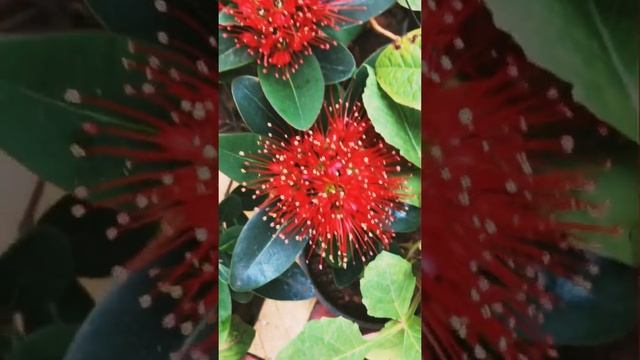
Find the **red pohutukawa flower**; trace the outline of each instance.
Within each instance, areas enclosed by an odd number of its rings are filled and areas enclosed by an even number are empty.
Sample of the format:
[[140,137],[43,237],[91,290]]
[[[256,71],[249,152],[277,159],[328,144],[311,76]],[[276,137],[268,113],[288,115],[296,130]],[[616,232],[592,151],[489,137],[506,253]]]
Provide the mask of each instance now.
[[236,24],[222,26],[229,32],[222,35],[234,37],[237,47],[245,46],[251,54],[258,54],[258,62],[266,68],[274,68],[276,76],[289,77],[303,61],[304,56],[311,54],[312,46],[327,49],[332,45],[337,44],[335,40],[331,39],[324,34],[322,28],[329,27],[338,29],[340,24],[356,22],[339,14],[340,11],[351,10],[356,10],[360,8],[349,4],[351,0],[231,0],[231,5],[223,9],[235,19]]
[[605,155],[587,152],[614,139],[614,131],[572,100],[570,86],[529,62],[510,37],[495,27],[488,11],[479,0],[427,1],[424,23],[424,72],[426,159],[423,178],[424,216],[423,279],[423,318],[427,355],[438,359],[489,358],[520,359],[539,359],[557,356],[552,340],[540,330],[546,312],[557,304],[557,299],[545,287],[545,273],[571,278],[575,283],[589,289],[589,280],[577,275],[588,268],[594,276],[598,269],[587,260],[587,254],[576,247],[582,234],[592,232],[616,232],[617,228],[561,221],[556,218],[562,211],[581,210],[592,212],[596,216],[602,205],[589,203],[577,198],[581,192],[593,190],[596,185],[591,179],[594,172],[605,171],[612,165]]
[[390,227],[394,211],[404,211],[401,202],[405,179],[399,176],[401,158],[372,129],[371,124],[358,103],[352,105],[340,103],[325,106],[327,121],[326,130],[322,128],[321,120],[310,130],[269,138],[262,141],[263,149],[248,165],[248,171],[257,173],[258,179],[249,185],[256,188],[256,195],[268,195],[262,206],[273,219],[271,225],[279,230],[277,235],[284,239],[294,239],[300,241],[308,236],[312,249],[318,246],[323,256],[328,255],[331,260],[346,267],[349,255],[364,258],[377,252],[380,244],[387,248],[393,237]]
[[[107,229],[107,236],[117,242],[119,232],[150,223],[160,223],[159,232],[142,253],[129,264],[128,269],[139,270],[175,251],[183,251],[182,261],[164,268],[156,267],[149,270],[150,277],[156,279],[157,287],[148,294],[140,294],[140,305],[145,308],[151,306],[156,297],[167,295],[177,300],[176,308],[162,320],[163,327],[178,328],[185,335],[190,335],[197,326],[215,321],[217,301],[217,226],[215,218],[217,188],[214,176],[217,166],[217,135],[214,128],[218,110],[215,74],[207,69],[215,69],[215,63],[204,60],[193,62],[175,53],[131,43],[132,59],[123,59],[126,69],[145,75],[146,81],[138,87],[128,84],[124,86],[125,92],[139,105],[126,105],[69,89],[65,95],[67,101],[87,107],[97,108],[121,119],[119,123],[107,123],[88,120],[82,125],[86,137],[71,145],[73,155],[80,157],[99,157],[107,160],[122,159],[123,174],[112,174],[115,180],[78,187],[75,192],[77,197],[96,199],[95,204],[120,209],[117,226]],[[218,337],[212,332],[205,340],[182,353],[174,353],[174,358],[208,359],[213,353]],[[76,216],[82,216],[84,209],[79,205],[71,209]]]

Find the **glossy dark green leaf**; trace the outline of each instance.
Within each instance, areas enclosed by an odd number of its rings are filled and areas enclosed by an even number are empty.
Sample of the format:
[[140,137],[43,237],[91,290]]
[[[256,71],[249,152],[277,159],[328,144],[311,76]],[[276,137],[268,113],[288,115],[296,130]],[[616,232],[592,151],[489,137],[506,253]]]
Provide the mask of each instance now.
[[231,290],[231,296],[233,300],[234,301],[241,304],[247,304],[253,300],[254,298],[254,293],[250,292],[251,291],[243,292],[238,292]]
[[[259,83],[259,79],[253,76],[241,76],[234,79],[231,86],[232,93],[234,101],[243,119],[251,131],[263,135],[267,135],[270,133],[279,133],[273,129],[285,129],[286,124],[277,114],[265,96]],[[271,123],[272,127],[267,126]]]
[[232,252],[236,242],[243,227],[243,225],[235,225],[223,231],[220,237],[219,246],[219,250],[230,253]]
[[417,207],[411,205],[407,205],[407,210],[398,211],[394,211],[395,219],[391,225],[391,227],[394,232],[405,233],[416,231],[419,228],[421,219],[420,216],[420,209]]
[[71,249],[67,238],[62,234],[54,229],[44,226],[38,226],[19,238],[0,258],[0,305],[4,308],[20,308],[27,307],[32,308],[58,300],[75,279],[73,271],[74,267]]
[[356,24],[352,25],[343,27],[338,30],[328,27],[323,30],[327,35],[334,39],[335,39],[345,46],[352,42],[363,30],[365,26],[364,24]]
[[255,289],[267,283],[286,271],[292,264],[307,242],[307,238],[302,241],[291,239],[284,240],[278,236],[279,232],[275,228],[270,226],[272,219],[268,217],[265,211],[261,210],[254,215],[245,226],[240,234],[233,253],[230,269],[230,286],[237,291],[246,291]]
[[[109,30],[149,41],[160,42],[174,48],[184,54],[188,53],[181,46],[187,44],[192,49],[211,60],[215,59],[215,49],[210,38],[215,36],[217,25],[215,21],[202,14],[213,14],[216,10],[217,4],[204,0],[187,0],[140,1],[132,2],[125,0],[87,0],[88,4],[99,19]],[[176,13],[181,13],[187,18],[195,20],[198,24],[197,28],[181,19]],[[158,11],[162,3],[168,11]],[[166,40],[162,39],[160,33],[165,34]],[[203,36],[202,31],[211,35]]]
[[[526,0],[488,0],[487,4],[493,13],[496,24],[499,28],[505,29],[523,48],[528,57],[534,62],[547,69],[562,79],[572,84],[574,97],[601,118],[620,130],[631,139],[638,140],[638,20],[638,2],[633,0],[603,0],[569,1],[543,0],[534,2]],[[560,46],[548,46],[556,43]]]
[[353,262],[349,262],[346,268],[340,267],[332,267],[332,273],[334,278],[334,282],[338,287],[342,288],[347,287],[354,283],[357,280],[359,280],[364,270],[364,265],[360,257],[355,257]]
[[[86,277],[100,277],[109,276],[114,266],[124,264],[139,252],[155,235],[157,231],[157,224],[152,223],[120,232],[115,240],[111,240],[107,235],[108,229],[119,225],[117,219],[118,211],[107,208],[96,208],[67,194],[46,211],[38,221],[38,224],[45,225],[55,229],[67,237],[71,246],[74,261],[74,270],[76,275]],[[74,210],[77,205],[85,213],[80,217],[74,216]]]
[[[171,353],[181,350],[186,337],[181,334],[179,329],[168,329],[163,326],[162,321],[165,316],[173,311],[176,303],[167,296],[154,298],[152,306],[143,309],[140,304],[140,297],[157,288],[156,280],[150,279],[147,269],[139,272],[129,274],[125,282],[113,289],[108,296],[101,301],[80,328],[66,355],[64,360],[113,360],[168,359]],[[184,255],[180,253],[170,255],[179,261]],[[160,266],[164,263],[155,263],[154,266]]]
[[348,3],[349,10],[340,11],[339,13],[352,21],[342,25],[353,25],[353,20],[358,21],[366,21],[373,17],[377,16],[394,5],[397,0],[355,0]]
[[243,210],[246,211],[252,211],[266,200],[267,195],[256,196],[255,190],[249,188],[245,188],[241,186],[237,186],[231,193],[241,198],[242,202]]
[[261,147],[257,143],[260,138],[259,135],[251,133],[227,133],[219,135],[219,170],[233,180],[239,182],[243,182],[252,180],[256,178],[256,174],[251,172],[246,171],[245,162],[254,161],[247,156],[252,154],[256,154]]
[[23,341],[18,344],[7,358],[7,360],[57,360],[63,358],[78,328],[76,325],[58,324],[54,324],[40,330],[30,335]]
[[373,53],[359,66],[354,75],[347,89],[347,94],[351,104],[356,101],[362,102],[361,98],[364,91],[366,85],[366,81],[368,77],[368,71],[366,65],[374,67],[377,60],[380,54],[386,47],[381,47]]
[[589,345],[602,343],[615,339],[628,333],[637,325],[638,297],[637,284],[638,274],[637,269],[609,260],[600,257],[598,264],[600,273],[592,282],[592,291],[588,292],[574,284],[569,279],[548,277],[548,286],[564,303],[545,315],[544,329],[552,336],[556,344],[565,345]]
[[273,69],[269,69],[265,72],[263,67],[258,67],[259,78],[264,94],[278,114],[289,124],[295,128],[301,130],[306,130],[313,124],[321,110],[322,102],[324,94],[324,82],[321,68],[319,63],[315,56],[308,56],[303,59],[303,62],[293,74],[288,78],[277,77]]
[[263,297],[270,299],[282,301],[290,301],[305,300],[314,297],[314,290],[313,285],[310,279],[303,269],[296,263],[293,263],[284,273],[259,288],[252,290],[257,294]]
[[89,185],[118,176],[124,167],[123,161],[103,156],[95,156],[81,159],[74,157],[70,149],[84,134],[80,126],[86,122],[128,124],[124,120],[93,109],[75,107],[64,99],[70,88],[92,96],[108,95],[115,101],[126,103],[126,98],[122,90],[122,85],[143,75],[128,73],[122,68],[121,57],[128,56],[127,41],[123,38],[102,33],[76,33],[71,34],[36,36],[8,36],[0,39],[0,53],[4,54],[0,65],[0,106],[3,110],[3,119],[0,123],[0,148],[44,179],[68,190],[74,189],[77,184]]
[[355,69],[355,60],[349,49],[342,45],[338,44],[326,50],[318,48],[314,48],[313,52],[319,62],[325,84],[333,84],[347,79],[351,77]]
[[227,226],[231,226],[234,221],[242,212],[242,200],[236,195],[231,194],[221,201],[218,206],[219,212],[219,222],[222,223],[227,224]]
[[225,32],[221,31],[219,38],[218,70],[220,73],[239,68],[256,61],[256,56],[249,53],[247,48],[243,46],[237,47],[234,40],[229,35],[225,36]]

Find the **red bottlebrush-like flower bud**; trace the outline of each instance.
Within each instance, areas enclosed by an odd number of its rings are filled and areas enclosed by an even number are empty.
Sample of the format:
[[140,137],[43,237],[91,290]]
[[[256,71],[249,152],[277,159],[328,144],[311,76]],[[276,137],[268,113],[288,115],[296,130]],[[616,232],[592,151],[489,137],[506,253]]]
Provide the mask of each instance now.
[[252,54],[258,54],[258,62],[265,67],[265,72],[272,68],[276,76],[287,78],[296,70],[303,60],[304,56],[311,54],[312,46],[326,49],[338,43],[325,35],[322,28],[327,27],[338,29],[341,24],[356,22],[340,15],[339,11],[359,9],[355,6],[350,5],[350,0],[240,0],[232,0],[230,5],[223,9],[235,19],[235,24],[221,26],[229,32],[222,36],[233,36],[238,47],[244,46]]
[[283,239],[293,239],[301,241],[308,236],[312,248],[317,248],[335,262],[347,267],[349,254],[364,258],[377,252],[380,244],[386,248],[392,240],[393,234],[390,229],[394,211],[403,211],[401,191],[406,180],[399,176],[401,157],[373,132],[370,121],[363,114],[360,104],[349,105],[341,101],[337,104],[324,106],[328,122],[326,131],[319,122],[311,129],[305,132],[293,132],[277,137],[272,136],[262,141],[263,151],[248,164],[248,171],[257,173],[258,179],[248,186],[257,188],[256,194],[269,196],[262,205],[273,219],[272,226],[279,228],[278,235]]
[[[159,233],[142,252],[127,266],[127,270],[141,270],[174,250],[186,251],[181,262],[166,268],[151,268],[148,274],[156,280],[157,288],[139,297],[142,308],[150,307],[157,296],[167,296],[176,300],[176,308],[161,321],[164,327],[177,329],[186,336],[203,323],[212,324],[216,319],[217,307],[217,225],[215,219],[215,208],[217,204],[217,186],[214,175],[217,170],[217,135],[214,128],[218,110],[217,105],[216,75],[207,70],[216,64],[207,64],[203,61],[193,62],[171,52],[131,43],[132,58],[122,61],[127,69],[144,73],[147,79],[140,87],[124,85],[125,94],[135,99],[139,105],[127,105],[81,93],[73,89],[66,90],[65,99],[72,103],[105,111],[124,121],[111,123],[88,121],[82,127],[87,138],[82,140],[87,144],[72,144],[71,149],[76,157],[98,156],[122,160],[123,174],[108,182],[78,186],[74,194],[80,198],[92,198],[94,204],[119,209],[118,226],[107,229],[107,236],[117,242],[119,232],[153,222],[161,224]],[[211,334],[202,342],[187,350],[192,358],[203,359],[212,354],[217,343],[217,335]],[[159,116],[145,110],[148,105],[161,110]],[[176,358],[188,358],[179,353]],[[75,212],[79,217],[83,212]]]
[[[601,206],[578,199],[577,194],[592,190],[595,185],[590,177],[597,171],[606,171],[611,162],[603,155],[584,154],[592,147],[610,141],[613,131],[572,99],[569,85],[531,63],[510,37],[495,27],[488,11],[479,0],[427,1],[424,23],[424,76],[426,153],[423,180],[424,217],[423,278],[423,318],[427,355],[440,359],[476,358],[535,359],[554,357],[553,340],[542,333],[540,325],[546,312],[555,305],[556,299],[545,287],[545,272],[574,279],[575,283],[588,289],[589,281],[576,275],[589,266],[586,254],[576,246],[582,232],[616,232],[618,228],[560,221],[556,215],[567,210],[591,210]],[[591,163],[588,167],[566,166],[569,161]]]

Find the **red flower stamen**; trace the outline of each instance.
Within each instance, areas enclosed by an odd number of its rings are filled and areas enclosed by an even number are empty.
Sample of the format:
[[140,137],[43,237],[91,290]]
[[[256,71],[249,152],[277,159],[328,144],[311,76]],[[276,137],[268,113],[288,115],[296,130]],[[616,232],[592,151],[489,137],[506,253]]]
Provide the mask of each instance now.
[[[126,267],[130,270],[140,270],[175,250],[186,251],[181,262],[165,268],[152,268],[148,274],[157,281],[157,288],[139,298],[142,307],[150,307],[155,297],[165,294],[177,300],[176,308],[162,320],[163,327],[178,328],[183,335],[190,335],[202,322],[212,324],[217,313],[217,225],[215,219],[217,187],[214,175],[217,168],[217,135],[214,128],[217,117],[217,95],[215,74],[210,73],[204,61],[192,62],[173,53],[131,43],[130,50],[134,59],[124,59],[125,69],[145,73],[146,81],[139,89],[127,84],[123,90],[139,104],[151,105],[165,115],[152,115],[136,105],[125,105],[69,89],[64,96],[67,101],[108,112],[111,116],[123,119],[122,123],[99,123],[91,120],[83,124],[86,145],[72,144],[71,149],[76,157],[103,157],[121,159],[124,175],[102,183],[78,186],[74,194],[80,198],[92,197],[94,205],[113,207],[121,210],[118,216],[118,226],[107,229],[107,236],[116,242],[121,231],[157,221],[160,225],[159,235]],[[202,360],[213,354],[217,342],[217,335],[212,334],[200,343],[173,356],[181,359],[186,355]],[[84,212],[74,208],[74,214],[81,217]],[[143,64],[139,54],[148,57]]]
[[401,202],[405,179],[396,175],[400,170],[400,158],[395,150],[391,150],[372,130],[371,123],[364,115],[358,102],[352,106],[341,102],[337,105],[324,105],[328,123],[326,131],[322,129],[321,120],[308,132],[285,134],[281,137],[272,136],[261,142],[264,150],[248,164],[248,171],[258,174],[258,179],[249,185],[256,188],[256,195],[269,195],[262,205],[273,219],[271,225],[279,230],[277,235],[285,240],[292,239],[300,241],[308,236],[312,250],[317,247],[334,262],[346,267],[349,255],[364,258],[377,252],[377,245],[388,247],[394,235],[389,229],[394,218],[393,211],[404,211]]
[[330,39],[321,29],[327,26],[338,30],[341,24],[355,23],[355,21],[339,14],[340,11],[353,10],[361,10],[363,7],[350,5],[351,0],[231,0],[232,5],[225,7],[224,11],[235,18],[236,24],[221,26],[228,31],[223,36],[233,36],[237,47],[246,47],[250,54],[258,54],[258,63],[263,65],[265,73],[271,68],[277,77],[288,78],[299,66],[303,61],[304,56],[311,54],[313,46],[325,49],[337,44],[336,40]]
[[[546,312],[555,306],[557,299],[545,289],[545,273],[569,277],[578,285],[588,289],[590,281],[577,275],[580,269],[589,269],[595,274],[598,270],[576,246],[582,232],[616,233],[618,228],[560,221],[555,218],[564,211],[575,210],[591,211],[602,206],[577,199],[577,195],[596,186],[590,177],[595,171],[605,171],[612,165],[606,157],[589,157],[580,153],[599,142],[606,142],[614,131],[572,100],[569,86],[552,75],[530,63],[510,37],[496,28],[487,9],[477,0],[428,1],[425,22],[425,129],[427,149],[423,188],[424,235],[422,288],[424,333],[428,355],[441,359],[477,358],[538,359],[557,356],[550,336],[540,344],[524,338],[545,338],[540,326]],[[591,167],[567,167],[567,160],[591,162]]]

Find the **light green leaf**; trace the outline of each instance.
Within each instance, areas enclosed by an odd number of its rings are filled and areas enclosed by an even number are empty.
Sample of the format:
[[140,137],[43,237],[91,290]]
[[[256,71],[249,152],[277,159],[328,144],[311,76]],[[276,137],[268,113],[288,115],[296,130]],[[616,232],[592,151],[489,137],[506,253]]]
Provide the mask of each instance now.
[[388,360],[403,359],[404,332],[400,331],[396,331],[394,328],[398,327],[398,321],[389,321],[381,331],[382,334],[389,332],[389,336],[382,339],[377,337],[372,340],[376,344],[370,352],[365,356],[369,360]]
[[422,72],[421,49],[421,30],[417,29],[410,32],[401,38],[399,42],[390,45],[381,53],[376,62],[375,67],[376,77],[383,90],[395,101],[400,104],[419,110],[421,109],[421,78]]
[[219,343],[225,343],[229,334],[231,325],[232,305],[230,291],[227,282],[219,277],[219,302],[218,306],[219,318],[218,323],[219,321]]
[[397,0],[398,4],[404,7],[413,11],[421,11],[421,1],[419,0]]
[[404,336],[403,349],[404,356],[403,357],[404,360],[421,360],[421,319],[417,316],[413,315],[406,321],[405,325],[405,329],[403,333]]
[[388,318],[397,320],[401,320],[406,314],[409,309],[410,304],[414,290],[416,280],[412,273],[411,264],[398,255],[383,251],[365,268],[364,276],[361,282],[362,301],[367,308],[367,313],[372,316],[382,318]]
[[302,332],[295,338],[280,352],[276,358],[278,360],[298,360],[303,356],[306,358],[317,360],[363,360],[369,349],[370,345],[362,336],[357,325],[351,321],[341,318],[324,318],[320,320],[315,320],[306,324]]
[[391,145],[395,147],[399,150],[401,155],[418,167],[421,167],[421,115],[420,111],[407,107],[401,105],[395,102],[386,94],[380,89],[373,69],[367,65],[368,76],[363,96],[364,105],[376,131]]
[[219,360],[241,360],[247,352],[252,342],[255,335],[255,330],[250,326],[244,323],[238,316],[234,315],[231,322],[231,330],[226,342],[221,344],[218,355],[219,355]]
[[584,104],[599,117],[618,129],[630,138],[638,140],[638,35],[637,24],[638,2],[633,0],[540,0],[536,1],[524,0],[486,0],[487,4],[493,13],[497,26],[507,31],[523,48],[526,54],[532,61],[549,70],[562,79],[571,83],[574,87],[573,93],[576,100]]

